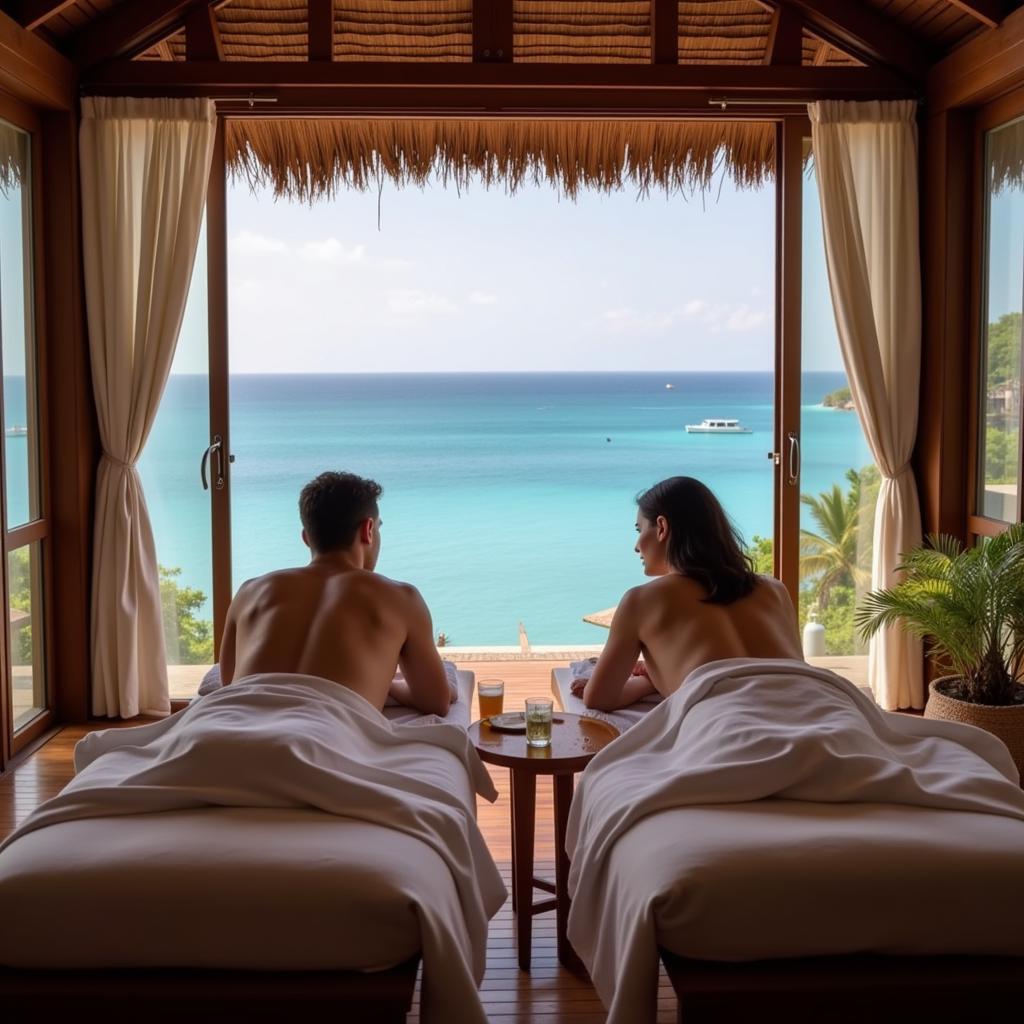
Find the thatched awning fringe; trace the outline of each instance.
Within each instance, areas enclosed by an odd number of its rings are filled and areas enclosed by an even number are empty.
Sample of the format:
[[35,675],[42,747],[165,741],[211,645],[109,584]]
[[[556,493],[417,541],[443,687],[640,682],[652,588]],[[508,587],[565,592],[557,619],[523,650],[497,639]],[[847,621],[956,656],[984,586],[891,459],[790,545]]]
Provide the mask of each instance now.
[[1006,189],[1024,189],[1024,121],[1019,120],[988,133],[986,140],[987,155],[990,175],[990,188],[992,193],[997,194]]
[[25,179],[28,167],[29,135],[25,132],[4,123],[0,121],[0,191],[6,194],[14,187],[20,186]]
[[378,186],[386,177],[399,185],[423,185],[436,175],[462,188],[477,180],[488,187],[500,184],[511,194],[525,184],[551,183],[571,199],[582,189],[608,191],[630,186],[645,194],[654,188],[667,193],[707,189],[722,167],[740,188],[758,187],[775,175],[775,128],[771,122],[699,121],[440,120],[242,119],[227,122],[227,162],[234,175],[246,177],[252,186],[272,186],[276,195],[310,202],[332,195],[341,187],[363,190]]

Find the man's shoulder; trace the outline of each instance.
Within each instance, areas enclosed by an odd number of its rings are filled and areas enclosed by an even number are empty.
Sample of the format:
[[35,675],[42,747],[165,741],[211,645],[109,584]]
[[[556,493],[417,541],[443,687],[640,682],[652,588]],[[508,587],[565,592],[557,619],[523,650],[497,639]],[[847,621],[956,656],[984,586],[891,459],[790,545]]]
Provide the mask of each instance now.
[[420,592],[413,584],[385,576],[375,572],[363,572],[360,581],[365,582],[367,586],[411,599],[420,596]]

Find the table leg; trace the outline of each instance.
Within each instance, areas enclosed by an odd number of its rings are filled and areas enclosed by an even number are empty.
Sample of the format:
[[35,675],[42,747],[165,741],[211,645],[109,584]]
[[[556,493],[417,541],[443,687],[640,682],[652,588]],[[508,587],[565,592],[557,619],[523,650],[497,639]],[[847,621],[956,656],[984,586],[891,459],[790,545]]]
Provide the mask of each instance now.
[[569,812],[573,794],[574,782],[572,774],[561,774],[553,776],[553,788],[555,825],[556,909],[557,946],[559,962],[568,967],[578,967],[580,962],[567,937],[567,923],[570,906],[568,887],[569,858],[565,848]]
[[513,768],[511,782],[513,814],[515,825],[513,840],[513,855],[514,901],[519,965],[522,970],[530,970],[532,940],[535,811],[536,777],[532,772],[517,772]]
[[516,831],[515,802],[512,796],[512,792],[515,773],[510,768],[510,810],[511,844],[512,853],[511,864],[511,897],[513,914],[515,914],[518,904],[516,890],[516,855],[515,851]]

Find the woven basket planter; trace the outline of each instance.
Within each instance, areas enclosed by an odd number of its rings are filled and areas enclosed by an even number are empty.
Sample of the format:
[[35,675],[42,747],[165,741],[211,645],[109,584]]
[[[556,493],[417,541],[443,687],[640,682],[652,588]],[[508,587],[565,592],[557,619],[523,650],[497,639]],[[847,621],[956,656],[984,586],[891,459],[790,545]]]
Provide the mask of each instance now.
[[943,684],[951,681],[956,677],[943,677],[932,682],[929,687],[929,696],[924,712],[926,718],[951,720],[961,722],[982,728],[990,732],[1006,744],[1024,783],[1024,704],[1005,706],[984,705],[967,702],[947,695],[938,688]]

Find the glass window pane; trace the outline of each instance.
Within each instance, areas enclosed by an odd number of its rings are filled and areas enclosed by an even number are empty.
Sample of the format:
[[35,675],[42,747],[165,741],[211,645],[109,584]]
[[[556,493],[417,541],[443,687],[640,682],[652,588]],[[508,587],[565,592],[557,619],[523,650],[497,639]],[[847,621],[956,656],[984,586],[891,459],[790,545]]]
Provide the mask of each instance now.
[[35,542],[11,551],[8,556],[9,616],[9,640],[11,667],[11,697],[13,728],[15,733],[47,708],[43,627],[43,597],[41,543]]
[[853,402],[842,360],[828,279],[816,176],[812,164],[804,178],[803,235],[801,443],[802,451],[800,545],[800,623],[804,633],[805,653],[810,661],[832,669],[864,686],[867,681],[866,646],[860,641],[852,624],[856,605],[870,585],[872,533],[879,478]]
[[1024,280],[1024,119],[991,131],[986,135],[987,228],[986,232],[982,334],[982,384],[979,405],[979,469],[977,511],[982,515],[1011,523],[1018,519],[1020,388],[1021,380],[1021,329]]
[[7,512],[8,529],[39,518],[38,437],[36,428],[35,337],[32,265],[30,139],[29,134],[0,121],[0,335],[2,350]]
[[213,664],[212,531],[209,493],[200,487],[199,460],[209,440],[208,314],[205,223],[200,235],[187,304],[173,364],[157,417],[138,465],[154,535],[159,567],[170,695],[173,700],[194,697],[204,672]]

